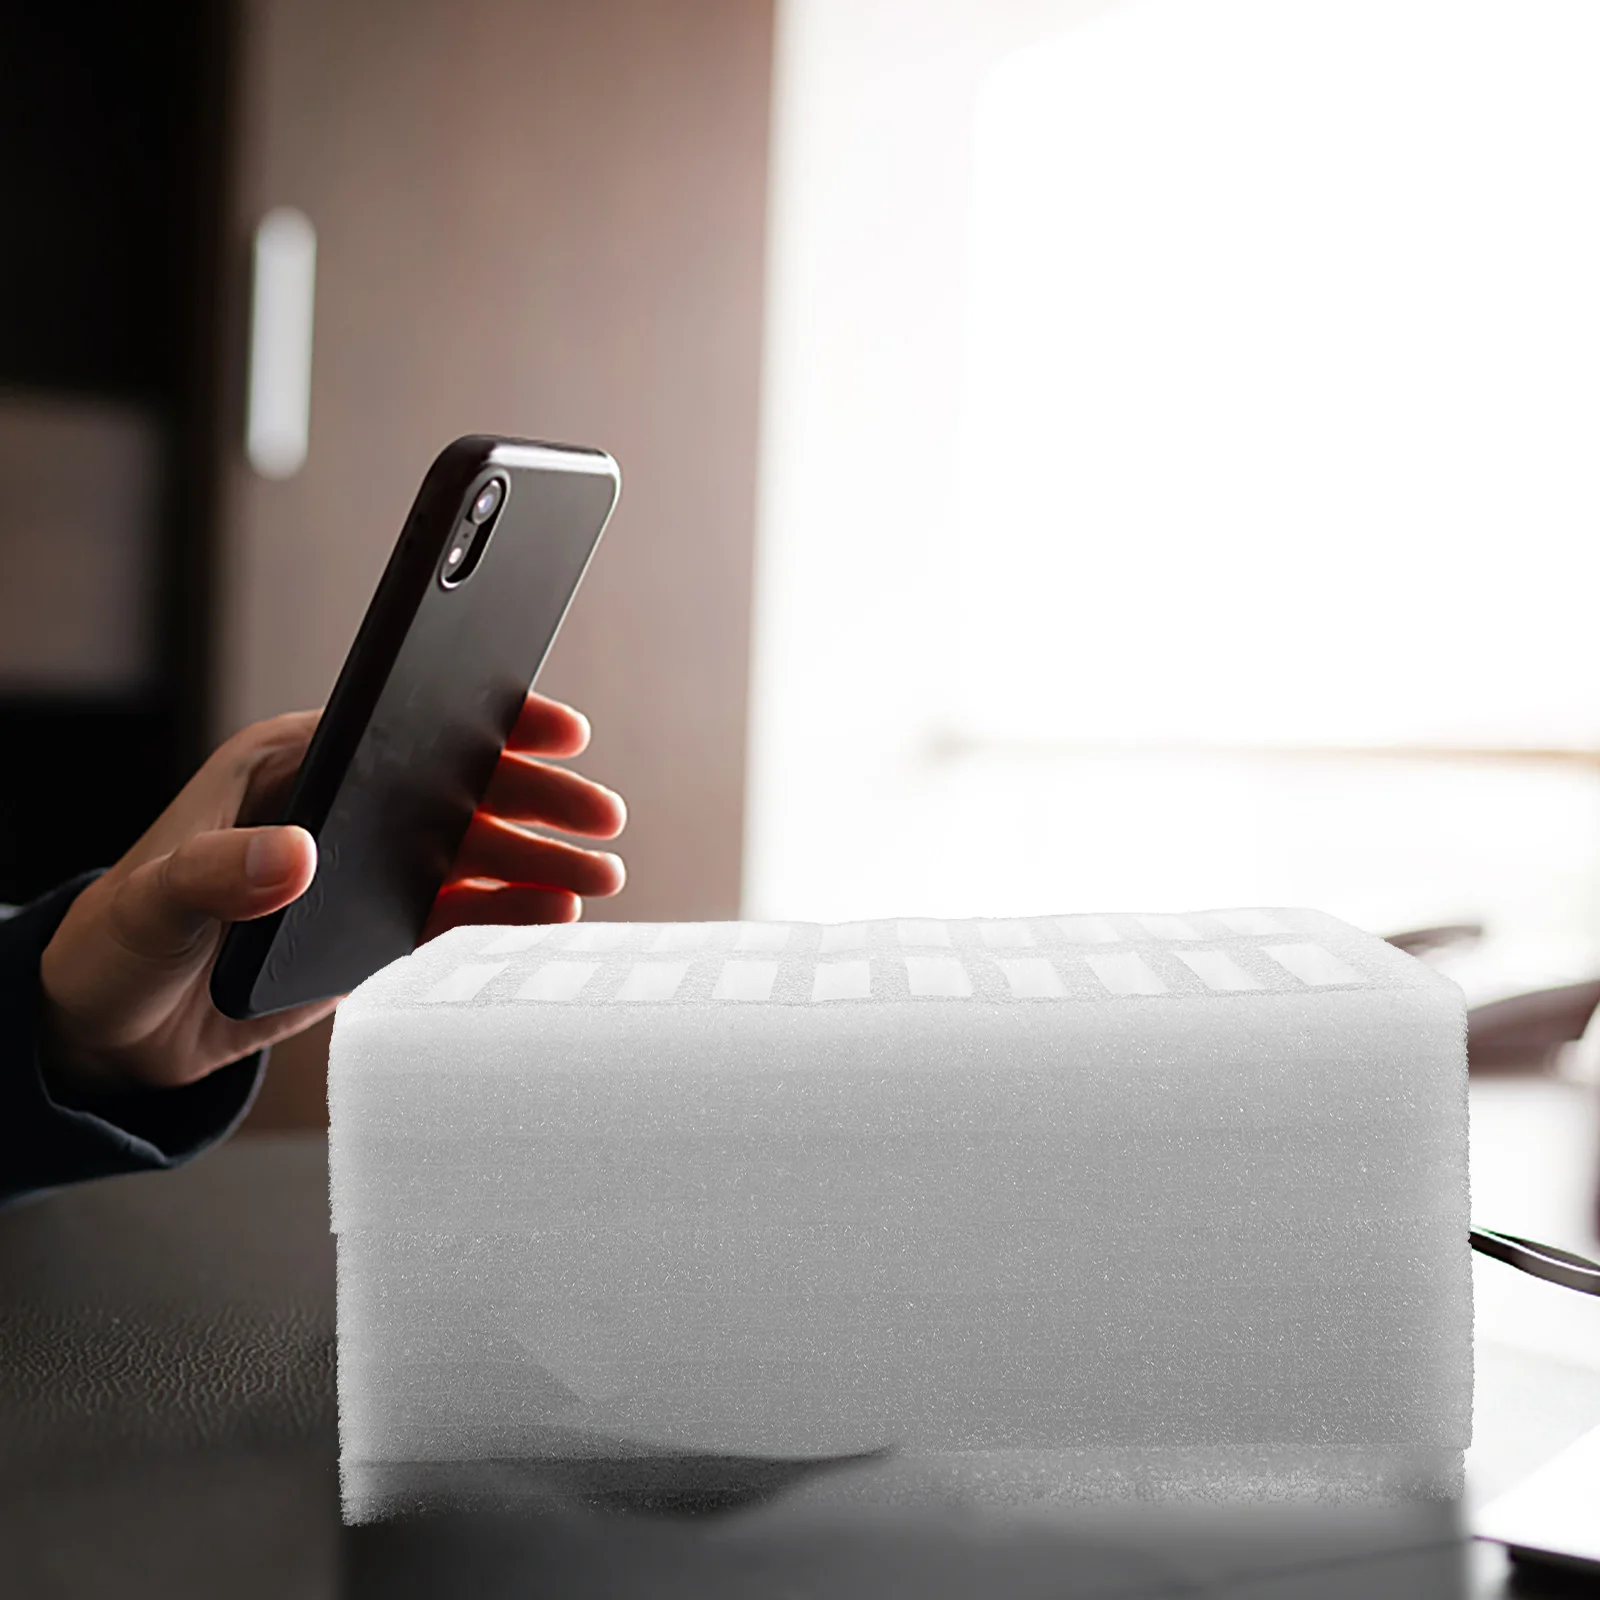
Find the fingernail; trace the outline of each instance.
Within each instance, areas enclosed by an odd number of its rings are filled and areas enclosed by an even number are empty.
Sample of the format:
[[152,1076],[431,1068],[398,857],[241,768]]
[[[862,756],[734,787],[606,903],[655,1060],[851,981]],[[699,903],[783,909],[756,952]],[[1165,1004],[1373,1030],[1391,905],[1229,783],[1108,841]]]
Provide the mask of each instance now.
[[264,888],[282,883],[291,876],[297,863],[298,852],[287,832],[281,829],[269,829],[258,832],[250,841],[245,860],[245,874],[253,886]]

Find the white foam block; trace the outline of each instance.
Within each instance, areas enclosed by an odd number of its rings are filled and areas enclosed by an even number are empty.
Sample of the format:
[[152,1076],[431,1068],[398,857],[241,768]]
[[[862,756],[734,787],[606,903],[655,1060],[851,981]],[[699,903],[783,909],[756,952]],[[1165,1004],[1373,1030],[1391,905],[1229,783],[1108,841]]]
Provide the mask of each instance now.
[[[875,1449],[1052,1464],[1065,1493],[1158,1483],[1206,1495],[1455,1492],[1471,1426],[1464,1010],[1457,987],[1381,941],[1315,911],[1276,909],[989,922],[566,927],[524,940],[497,929],[458,929],[383,971],[340,1006],[330,1060],[332,1203],[338,1240],[340,1425],[349,1514],[359,1516],[362,1471],[393,1463],[680,1451],[823,1456]],[[1243,1462],[1277,1462],[1271,1485]]]

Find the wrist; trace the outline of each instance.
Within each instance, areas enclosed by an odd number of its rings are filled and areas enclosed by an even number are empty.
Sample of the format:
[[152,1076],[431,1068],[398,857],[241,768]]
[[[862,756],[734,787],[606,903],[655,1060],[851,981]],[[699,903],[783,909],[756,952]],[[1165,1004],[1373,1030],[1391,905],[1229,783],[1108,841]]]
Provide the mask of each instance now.
[[74,1039],[70,1026],[46,993],[42,1009],[38,1043],[38,1065],[47,1093],[58,1103],[74,1109],[87,1109],[139,1086],[102,1053],[92,1051]]

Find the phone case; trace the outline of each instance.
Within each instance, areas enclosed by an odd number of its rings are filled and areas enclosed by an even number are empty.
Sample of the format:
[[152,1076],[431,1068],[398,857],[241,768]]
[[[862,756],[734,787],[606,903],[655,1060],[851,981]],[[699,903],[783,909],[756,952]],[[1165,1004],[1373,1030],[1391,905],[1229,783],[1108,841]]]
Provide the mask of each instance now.
[[[345,993],[414,947],[511,730],[596,547],[620,490],[618,465],[602,451],[516,440],[468,436],[445,448],[427,473],[308,749],[280,821],[306,827],[318,841],[318,869],[306,893],[281,912],[228,928],[214,967],[210,989],[217,1008],[235,1018],[257,1016]],[[444,561],[475,497],[496,477],[504,484],[504,500],[469,577],[447,588]]]

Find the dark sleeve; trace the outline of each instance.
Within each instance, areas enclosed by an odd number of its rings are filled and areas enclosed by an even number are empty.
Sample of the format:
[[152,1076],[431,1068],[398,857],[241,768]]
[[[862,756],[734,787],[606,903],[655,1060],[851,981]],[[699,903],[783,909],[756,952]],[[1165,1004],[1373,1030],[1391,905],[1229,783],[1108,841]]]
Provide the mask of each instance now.
[[177,1088],[140,1090],[88,1100],[68,1099],[57,1086],[41,1042],[40,957],[75,896],[97,875],[89,873],[0,919],[0,1205],[35,1191],[92,1178],[176,1166],[226,1136],[250,1107],[264,1062],[264,1051],[230,1064],[193,1084]]

